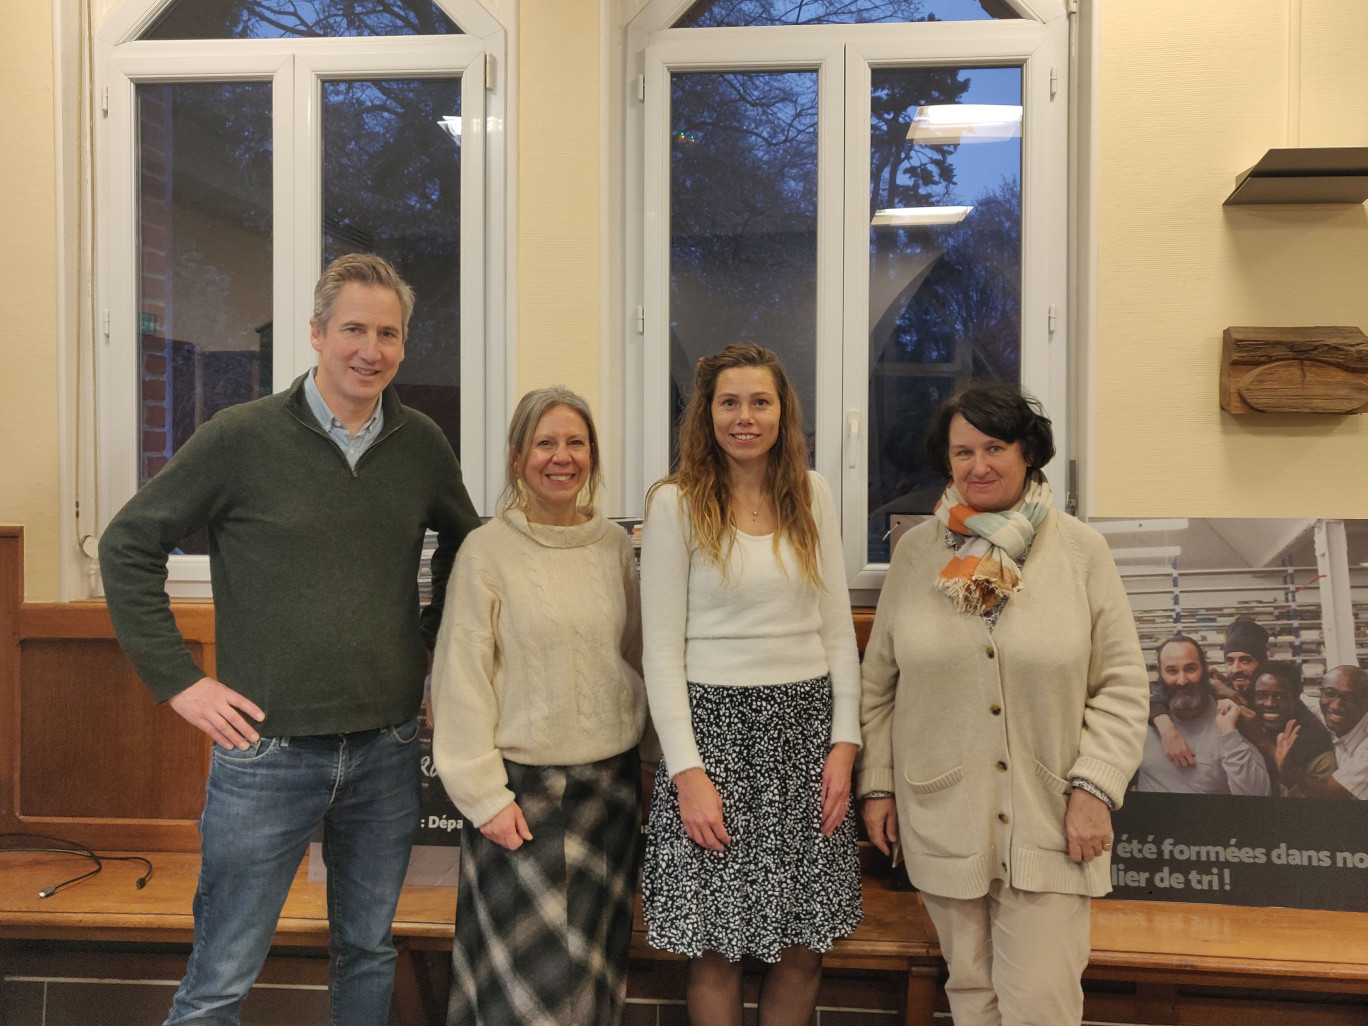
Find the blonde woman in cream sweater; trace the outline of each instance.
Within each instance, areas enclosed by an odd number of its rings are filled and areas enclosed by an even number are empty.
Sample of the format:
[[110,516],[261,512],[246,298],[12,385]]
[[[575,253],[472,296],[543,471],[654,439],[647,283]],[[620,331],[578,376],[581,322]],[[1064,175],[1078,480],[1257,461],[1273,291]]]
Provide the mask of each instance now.
[[752,345],[734,345],[699,362],[693,394],[681,422],[679,470],[648,497],[642,557],[647,689],[664,756],[656,777],[643,874],[643,897],[649,944],[690,957],[686,1001],[693,1026],[740,1026],[743,955],[771,963],[759,995],[759,1021],[767,1026],[809,1023],[818,989],[822,953],[859,923],[862,913],[854,818],[849,809],[850,772],[858,744],[859,669],[834,504],[824,479],[808,470],[798,401],[774,353]]
[[450,1009],[450,1026],[614,1026],[622,1017],[640,827],[640,771],[636,748],[644,730],[645,704],[640,668],[640,621],[635,568],[628,536],[590,506],[599,481],[598,441],[591,413],[582,398],[563,388],[547,388],[524,395],[509,426],[508,500],[496,518],[467,536],[452,574],[433,670],[434,752],[439,776],[464,818]]

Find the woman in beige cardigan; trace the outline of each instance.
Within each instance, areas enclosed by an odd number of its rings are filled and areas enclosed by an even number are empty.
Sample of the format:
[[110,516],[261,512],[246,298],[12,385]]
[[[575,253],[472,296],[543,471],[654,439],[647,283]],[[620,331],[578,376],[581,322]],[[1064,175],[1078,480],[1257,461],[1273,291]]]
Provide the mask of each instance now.
[[910,880],[921,890],[950,968],[947,992],[956,1026],[1080,1023],[1082,1012],[1081,974],[1089,953],[1089,898],[1109,891],[1110,810],[1119,807],[1141,754],[1147,717],[1147,676],[1127,596],[1101,535],[1055,508],[1041,468],[1055,453],[1049,421],[1036,403],[1009,384],[983,382],[942,404],[926,441],[930,462],[951,479],[931,521],[906,534],[896,548],[863,663],[862,728],[865,746],[857,784],[868,834],[885,853],[900,843]]

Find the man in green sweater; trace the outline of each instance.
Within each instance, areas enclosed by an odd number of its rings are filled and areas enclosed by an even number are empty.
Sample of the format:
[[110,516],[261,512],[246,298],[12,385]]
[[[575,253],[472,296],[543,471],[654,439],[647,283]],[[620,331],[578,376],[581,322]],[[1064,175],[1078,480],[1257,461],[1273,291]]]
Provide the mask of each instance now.
[[[387,1022],[395,956],[390,930],[419,814],[419,748],[415,715],[456,549],[478,522],[451,447],[431,419],[402,405],[392,387],[413,305],[413,292],[388,263],[373,255],[347,255],[330,264],[316,285],[310,331],[319,366],[281,393],[223,411],[199,429],[168,464],[119,511],[100,540],[104,589],[120,643],[151,692],[215,741],[201,825],[202,867],[195,902],[195,947],[166,1023],[238,1024],[240,1004],[264,963],[284,901],[314,830],[322,824],[328,869],[333,1022],[342,1026],[380,1026]],[[216,621],[216,678],[196,666],[176,627],[165,590],[167,556],[189,533],[207,527]],[[419,612],[418,568],[426,530],[436,531],[431,604]]]

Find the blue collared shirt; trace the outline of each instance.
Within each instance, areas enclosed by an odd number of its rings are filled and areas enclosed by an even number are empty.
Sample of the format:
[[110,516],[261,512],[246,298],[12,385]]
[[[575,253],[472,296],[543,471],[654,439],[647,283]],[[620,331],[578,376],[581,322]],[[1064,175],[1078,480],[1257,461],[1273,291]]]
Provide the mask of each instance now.
[[306,376],[304,389],[307,401],[320,426],[339,447],[348,461],[350,467],[354,470],[360,457],[379,435],[384,423],[382,402],[377,399],[373,414],[352,436],[344,423],[335,416],[319,392],[315,379],[316,368]]

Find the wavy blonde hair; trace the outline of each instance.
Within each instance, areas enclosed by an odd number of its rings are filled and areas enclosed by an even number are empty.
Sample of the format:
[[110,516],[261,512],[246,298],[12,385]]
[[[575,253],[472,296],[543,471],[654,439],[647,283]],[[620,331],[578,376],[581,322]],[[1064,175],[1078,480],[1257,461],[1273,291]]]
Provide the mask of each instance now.
[[678,470],[649,489],[646,506],[661,484],[676,484],[696,544],[706,557],[723,568],[738,529],[730,511],[731,498],[728,458],[715,439],[712,408],[717,381],[724,370],[756,367],[768,370],[781,408],[777,440],[768,453],[766,485],[775,503],[777,524],[773,542],[776,554],[785,538],[794,548],[803,577],[817,589],[824,589],[820,567],[820,539],[811,507],[812,497],[800,402],[780,361],[770,349],[741,342],[699,361],[692,394],[680,418]]
[[525,509],[529,497],[526,483],[519,468],[525,464],[531,452],[537,428],[543,415],[561,405],[577,414],[585,423],[591,456],[591,467],[588,479],[576,497],[576,507],[581,514],[592,515],[595,499],[602,485],[602,476],[599,445],[595,423],[587,401],[568,388],[559,385],[529,391],[520,400],[510,421],[508,436],[508,453],[505,488],[500,500],[500,512],[512,509]]

